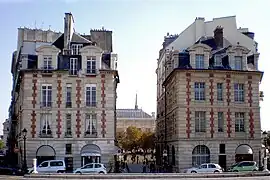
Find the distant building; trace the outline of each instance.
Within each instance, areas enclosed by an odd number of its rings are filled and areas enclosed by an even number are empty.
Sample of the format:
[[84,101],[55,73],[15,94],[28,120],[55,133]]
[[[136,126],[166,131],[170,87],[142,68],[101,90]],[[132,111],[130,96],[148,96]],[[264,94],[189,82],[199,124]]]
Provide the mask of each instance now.
[[139,109],[137,103],[137,93],[136,96],[135,109],[117,109],[117,124],[116,128],[117,128],[116,132],[120,132],[124,131],[130,126],[134,126],[143,131],[152,132],[156,131],[155,130],[155,114],[153,111],[151,115],[150,115],[142,110],[143,109]]

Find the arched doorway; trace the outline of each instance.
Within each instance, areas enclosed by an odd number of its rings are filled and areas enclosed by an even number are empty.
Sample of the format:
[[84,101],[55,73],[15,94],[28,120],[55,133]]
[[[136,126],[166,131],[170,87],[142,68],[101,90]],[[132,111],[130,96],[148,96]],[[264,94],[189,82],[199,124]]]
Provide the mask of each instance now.
[[48,145],[43,145],[38,148],[36,154],[37,162],[38,166],[41,162],[49,160],[54,160],[55,158],[56,153],[55,152],[54,148]]
[[240,145],[236,148],[235,155],[235,162],[246,161],[253,161],[253,152],[252,148],[249,145],[243,144],[241,145]]
[[84,146],[81,150],[81,164],[82,166],[89,163],[100,163],[101,161],[101,150],[98,145],[92,144],[88,144]]
[[210,151],[208,147],[204,145],[199,145],[195,147],[192,152],[192,165],[195,166],[200,165],[204,163],[210,163]]
[[176,147],[172,146],[172,165],[175,165],[175,148]]

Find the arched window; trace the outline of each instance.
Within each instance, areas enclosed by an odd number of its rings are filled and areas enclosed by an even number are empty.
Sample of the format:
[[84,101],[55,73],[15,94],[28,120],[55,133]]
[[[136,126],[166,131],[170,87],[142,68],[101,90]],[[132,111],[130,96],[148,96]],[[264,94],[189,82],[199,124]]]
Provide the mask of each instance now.
[[192,152],[192,164],[193,166],[200,165],[204,163],[210,163],[210,151],[208,147],[204,145],[199,145],[195,147]]
[[172,146],[172,165],[175,165],[175,148],[176,147]]

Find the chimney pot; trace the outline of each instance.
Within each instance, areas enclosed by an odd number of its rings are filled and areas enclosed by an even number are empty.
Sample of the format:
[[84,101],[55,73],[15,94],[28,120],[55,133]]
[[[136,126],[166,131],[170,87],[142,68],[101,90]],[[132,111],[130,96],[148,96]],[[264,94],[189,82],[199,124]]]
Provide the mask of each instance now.
[[215,42],[217,46],[217,48],[222,48],[223,46],[223,28],[221,26],[217,26],[215,30],[214,31],[214,36]]

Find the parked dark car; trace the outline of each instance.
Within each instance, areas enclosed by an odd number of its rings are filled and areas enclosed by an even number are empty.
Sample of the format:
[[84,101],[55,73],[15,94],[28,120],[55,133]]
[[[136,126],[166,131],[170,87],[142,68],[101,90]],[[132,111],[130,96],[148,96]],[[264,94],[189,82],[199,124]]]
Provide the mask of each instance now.
[[10,167],[6,166],[0,166],[0,175],[24,175],[23,171],[19,168]]

